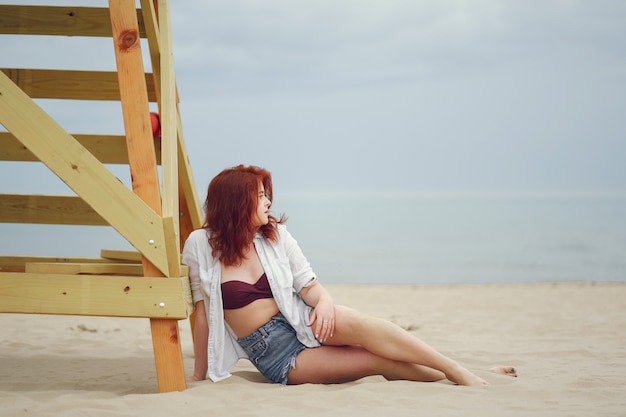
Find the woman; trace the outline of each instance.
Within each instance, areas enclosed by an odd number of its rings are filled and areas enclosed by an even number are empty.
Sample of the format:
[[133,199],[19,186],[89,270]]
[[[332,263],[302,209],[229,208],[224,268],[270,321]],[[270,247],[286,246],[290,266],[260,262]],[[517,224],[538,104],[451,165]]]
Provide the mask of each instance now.
[[[460,385],[488,385],[485,381],[391,322],[369,316],[344,306],[335,305],[331,296],[318,280],[294,239],[286,229],[284,215],[278,219],[271,215],[272,184],[270,172],[257,167],[241,165],[221,172],[209,184],[205,206],[206,214],[205,227],[191,233],[184,246],[183,263],[188,264],[195,307],[207,314],[197,314],[194,326],[195,368],[191,380],[204,380],[207,375],[216,382],[230,376],[230,370],[240,358],[248,358],[269,381],[280,384],[335,383],[356,380],[366,376],[381,375],[390,380],[435,381],[447,379]],[[491,369],[497,373],[516,376],[515,368],[501,366]]]

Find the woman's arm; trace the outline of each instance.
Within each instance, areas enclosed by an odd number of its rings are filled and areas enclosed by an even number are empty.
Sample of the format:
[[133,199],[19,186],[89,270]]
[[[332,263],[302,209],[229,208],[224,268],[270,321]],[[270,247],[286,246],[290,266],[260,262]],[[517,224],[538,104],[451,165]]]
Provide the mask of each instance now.
[[193,376],[188,379],[191,381],[200,381],[205,379],[207,374],[208,364],[207,348],[208,346],[208,325],[205,312],[204,301],[198,301],[195,306],[194,337],[193,339],[195,360]]
[[208,347],[208,334],[209,330],[206,316],[204,300],[200,275],[200,260],[207,259],[205,253],[208,245],[204,239],[206,239],[206,231],[199,229],[190,234],[185,243],[182,254],[182,263],[188,266],[190,283],[195,310],[193,314],[194,318],[193,338],[195,362],[193,375],[187,379],[193,381],[200,381],[206,378],[208,363],[207,351]]
[[316,279],[313,283],[300,291],[300,295],[307,304],[313,307],[308,325],[314,327],[313,330],[316,339],[321,343],[333,336],[335,325],[335,321],[334,302],[329,292]]

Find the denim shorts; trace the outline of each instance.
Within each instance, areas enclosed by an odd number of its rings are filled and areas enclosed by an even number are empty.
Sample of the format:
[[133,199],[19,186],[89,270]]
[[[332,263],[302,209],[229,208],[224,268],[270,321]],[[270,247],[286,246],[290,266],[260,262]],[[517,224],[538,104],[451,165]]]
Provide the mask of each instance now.
[[244,349],[253,365],[269,380],[273,383],[287,385],[289,371],[295,367],[295,361],[298,354],[306,348],[297,338],[295,331],[282,314],[280,312],[267,323],[249,335],[237,340],[241,347]]

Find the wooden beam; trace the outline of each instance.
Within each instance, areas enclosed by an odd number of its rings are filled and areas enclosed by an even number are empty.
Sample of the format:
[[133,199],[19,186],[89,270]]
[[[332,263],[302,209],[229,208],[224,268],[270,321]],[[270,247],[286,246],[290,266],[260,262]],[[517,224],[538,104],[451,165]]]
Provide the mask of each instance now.
[[[59,70],[41,69],[0,68],[2,72],[6,75],[31,98],[50,99],[88,100],[120,101],[120,94],[117,73],[108,71]],[[154,78],[151,73],[145,73],[145,79],[146,87],[149,93],[148,100],[155,103],[157,98],[155,93]]]
[[148,259],[165,275],[168,271],[162,221],[159,215],[134,194],[91,154],[83,147],[9,79],[0,72],[0,121],[22,144],[28,148],[59,177]]
[[114,250],[110,250],[102,249],[101,252],[101,257],[105,259],[128,262],[141,263],[142,259],[140,252],[128,251]]
[[36,262],[34,263],[26,263],[25,268],[25,273],[42,274],[89,275],[94,275],[107,276],[111,275],[134,276],[143,276],[143,270],[141,264],[111,263],[74,263]]
[[178,166],[179,190],[179,210],[181,234],[181,239],[186,240],[190,232],[202,227],[204,222],[204,215],[200,201],[198,196],[189,158],[185,144],[182,126],[182,122],[179,115],[177,122]]
[[64,196],[25,195],[11,194],[0,194],[0,222],[5,223],[57,224],[76,225],[90,225],[107,226],[108,224],[104,219],[79,197]]
[[[128,156],[126,146],[126,139],[124,135],[83,134],[74,134],[73,137],[103,164],[128,164]],[[39,162],[36,156],[9,132],[0,132],[0,160],[8,161]],[[154,140],[157,164],[161,164],[161,138],[157,136]]]
[[[193,178],[185,145],[180,114],[177,104],[179,100],[175,83],[171,34],[171,26],[169,20],[169,10],[162,9],[168,7],[167,2],[159,6],[163,17],[159,25],[156,12],[153,5],[158,0],[141,0],[143,14],[150,52],[157,97],[163,95],[163,99],[159,101],[162,126],[162,135],[168,142],[162,141],[163,154],[176,155],[177,160],[171,160],[167,163],[163,162],[163,217],[169,216],[176,220],[179,239],[179,249],[183,244],[190,232],[202,226],[204,219]],[[164,207],[167,202],[176,202],[178,199],[178,206]],[[175,186],[171,186],[170,178],[177,178]],[[176,146],[168,140],[176,137]],[[175,120],[170,119],[170,114],[174,114]],[[178,191],[178,198],[173,194]]]
[[189,309],[189,282],[187,277],[166,279],[141,277],[52,274],[8,273],[0,273],[0,313],[24,313],[132,317],[183,319],[187,318]]
[[[170,155],[176,155],[177,160],[171,160],[167,163],[163,162],[164,181],[163,192],[163,217],[172,217],[177,225],[177,232],[179,237],[178,248],[182,247],[190,232],[202,226],[204,220],[197,194],[184,141],[182,126],[178,104],[179,100],[175,83],[170,22],[168,17],[170,11],[162,9],[169,7],[166,1],[159,5],[159,9],[163,17],[159,22],[157,13],[153,5],[159,0],[141,0],[142,9],[150,51],[151,60],[155,82],[155,89],[157,97],[165,96],[159,101],[162,125],[162,136],[169,140],[161,145],[169,150],[163,153]],[[178,199],[178,206],[165,207],[168,201],[176,202]],[[171,186],[170,178],[177,178],[176,185]],[[174,137],[176,138],[176,145],[169,141]],[[175,120],[171,121],[171,114],[175,114]],[[178,198],[173,194],[178,191]]]
[[160,107],[162,103],[160,92],[161,67],[160,59],[159,30],[158,18],[156,9],[152,0],[140,0],[141,10],[148,42],[149,51],[156,96],[159,104],[159,114],[161,111]]
[[[76,36],[99,37],[111,37],[111,25],[108,8],[63,6],[46,6],[0,5],[0,16],[2,16],[2,23],[0,27],[0,34],[31,35]],[[140,36],[145,37],[145,31],[143,27],[143,20],[139,9],[137,13]]]
[[159,1],[160,16],[159,23],[160,67],[161,71],[160,83],[161,107],[161,126],[163,159],[162,160],[162,216],[164,220],[164,230],[170,232],[173,239],[169,242],[171,246],[168,252],[171,260],[167,263],[170,267],[170,275],[176,276],[180,274],[177,268],[180,264],[179,223],[178,162],[177,129],[178,113],[173,55],[168,1]]
[[137,26],[136,15],[129,13],[129,1],[117,0],[111,0],[110,7],[114,45],[118,71],[117,71],[127,144],[133,191],[138,196],[159,215],[161,214],[161,197],[151,125],[148,103],[146,83],[143,73],[143,64]]
[[178,236],[178,231],[176,223],[178,219],[175,220],[171,217],[163,217],[163,225],[166,236],[170,236],[171,238],[166,240],[167,247],[168,265],[170,267],[169,276],[180,276],[180,267],[181,257]]
[[[119,80],[121,99],[134,192],[157,213],[161,215],[161,198],[154,151],[151,139],[151,130],[146,88],[143,76],[143,64],[138,33],[138,25],[133,3],[125,0],[109,0],[111,22]],[[158,384],[160,392],[178,391],[186,389],[185,374],[178,325],[176,321],[168,320],[150,319]],[[143,265],[145,276],[165,275],[169,272],[156,267],[145,257]],[[173,240],[174,235],[165,237]]]
[[25,272],[25,265],[29,263],[41,262],[46,263],[57,263],[61,264],[74,263],[95,263],[116,262],[116,260],[111,259],[111,260],[93,257],[74,257],[70,258],[58,257],[32,256],[0,256],[0,272]]

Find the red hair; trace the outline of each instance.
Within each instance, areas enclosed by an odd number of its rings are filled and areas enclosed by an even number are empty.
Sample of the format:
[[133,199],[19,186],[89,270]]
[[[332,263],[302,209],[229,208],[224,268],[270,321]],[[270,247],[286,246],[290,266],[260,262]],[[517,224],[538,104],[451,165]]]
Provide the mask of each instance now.
[[259,184],[263,184],[267,198],[271,201],[273,195],[271,175],[269,171],[255,166],[238,165],[232,168],[228,168],[219,173],[209,184],[205,204],[206,215],[204,227],[209,230],[209,243],[212,249],[212,257],[218,257],[224,265],[236,265],[242,260],[244,251],[252,241],[256,233],[260,231],[265,238],[276,241],[277,237],[277,225],[286,222],[286,217],[282,214],[279,220],[270,214],[268,224],[258,227],[254,226],[252,221],[257,209],[259,189]]

